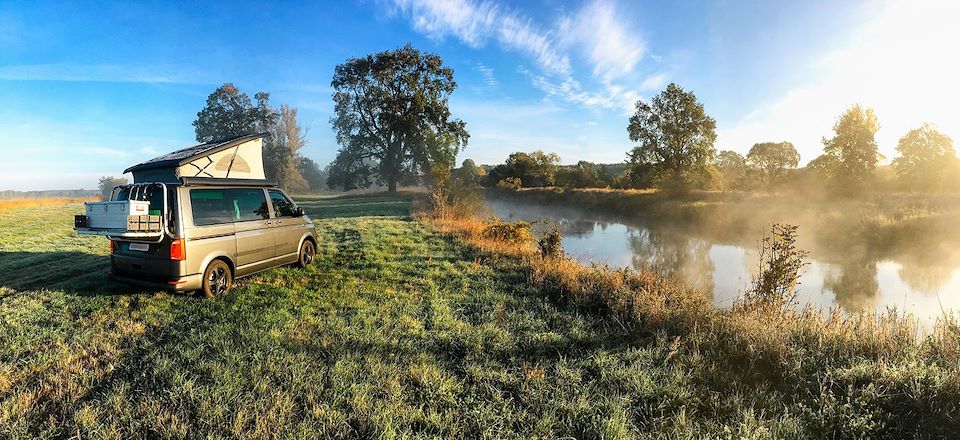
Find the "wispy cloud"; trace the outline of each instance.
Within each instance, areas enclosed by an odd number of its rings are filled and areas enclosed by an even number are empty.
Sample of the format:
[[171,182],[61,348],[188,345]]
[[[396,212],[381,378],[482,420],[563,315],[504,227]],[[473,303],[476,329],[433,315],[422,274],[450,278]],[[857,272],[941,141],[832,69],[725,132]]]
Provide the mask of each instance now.
[[570,76],[557,81],[542,75],[536,75],[532,77],[533,85],[544,92],[547,96],[558,97],[591,109],[610,109],[622,111],[627,114],[631,112],[634,104],[640,97],[638,93],[615,84],[607,84],[602,91],[585,91],[580,82]]
[[618,13],[616,6],[612,1],[598,0],[586,4],[581,10],[561,18],[559,25],[559,34],[564,36],[563,42],[568,45],[579,48],[593,64],[593,74],[608,81],[632,73],[645,53],[645,43],[641,38],[630,33],[627,28],[617,17]]
[[534,58],[540,66],[552,72],[565,74],[570,72],[570,61],[566,55],[556,50],[553,36],[549,33],[537,28],[529,19],[489,1],[453,0],[396,0],[395,3],[401,12],[410,18],[414,29],[436,39],[453,36],[472,47],[482,47],[488,40],[494,40],[507,48],[520,51]]
[[195,73],[171,66],[138,66],[107,64],[34,64],[32,65],[16,65],[0,67],[0,80],[29,81],[73,81],[106,82],[165,83],[203,83]]
[[482,76],[484,82],[488,88],[495,88],[498,84],[498,83],[493,73],[493,69],[487,66],[482,63],[477,63],[475,68]]
[[667,84],[668,78],[667,74],[663,73],[658,73],[646,77],[640,85],[640,89],[645,91],[658,90],[662,88]]
[[[615,3],[605,0],[596,0],[573,12],[562,16],[550,26],[539,25],[519,12],[488,0],[394,0],[399,12],[409,19],[414,29],[436,39],[451,36],[472,47],[481,47],[489,41],[495,41],[507,50],[514,50],[529,56],[540,72],[534,73],[521,66],[521,72],[528,76],[533,86],[541,90],[549,97],[556,97],[595,110],[607,109],[628,112],[639,97],[637,90],[645,90],[666,80],[663,74],[635,81],[637,67],[646,52],[645,42],[618,20],[618,13]],[[576,78],[571,59],[585,60],[592,75],[589,87]],[[636,84],[628,87],[627,82]]]

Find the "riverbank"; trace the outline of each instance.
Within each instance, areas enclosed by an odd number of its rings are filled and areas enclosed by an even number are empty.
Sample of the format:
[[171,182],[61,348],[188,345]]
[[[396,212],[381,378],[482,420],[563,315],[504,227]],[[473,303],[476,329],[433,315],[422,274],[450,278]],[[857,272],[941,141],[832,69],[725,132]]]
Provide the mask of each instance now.
[[[734,436],[785,438],[871,438],[948,437],[960,434],[960,409],[955,402],[960,396],[960,327],[952,320],[941,320],[927,336],[917,339],[913,320],[892,312],[885,314],[824,315],[812,310],[797,310],[760,304],[741,304],[729,309],[714,309],[701,293],[673,283],[647,271],[614,270],[584,266],[569,258],[542,259],[532,243],[503,242],[489,233],[490,221],[473,218],[424,218],[427,223],[471,247],[497,264],[515,268],[534,289],[561,305],[612,323],[631,344],[654,344],[669,350],[663,365],[680,365],[691,374],[685,390],[698,404],[685,408],[681,416],[706,429],[683,432],[694,437],[719,435],[732,430]],[[639,192],[636,197],[648,197],[647,193]]]
[[0,438],[237,437],[241,438],[420,437],[465,438],[673,438],[948,437],[958,434],[960,383],[957,326],[943,325],[925,339],[913,340],[910,326],[895,318],[828,321],[809,314],[714,311],[697,293],[651,274],[593,270],[564,259],[543,261],[529,241],[516,241],[508,226],[491,235],[483,220],[412,217],[409,197],[300,198],[321,235],[316,264],[308,269],[278,268],[242,280],[228,296],[212,300],[140,290],[105,281],[107,247],[104,238],[74,235],[71,220],[81,205],[0,210],[0,361]]

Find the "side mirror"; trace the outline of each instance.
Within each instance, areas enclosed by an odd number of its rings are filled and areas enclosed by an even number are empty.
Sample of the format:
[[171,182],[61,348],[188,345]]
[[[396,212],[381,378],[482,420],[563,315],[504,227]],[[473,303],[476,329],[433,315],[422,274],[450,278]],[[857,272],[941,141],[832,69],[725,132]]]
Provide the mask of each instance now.
[[297,217],[302,217],[306,214],[305,213],[302,207],[297,207],[294,212],[294,215]]

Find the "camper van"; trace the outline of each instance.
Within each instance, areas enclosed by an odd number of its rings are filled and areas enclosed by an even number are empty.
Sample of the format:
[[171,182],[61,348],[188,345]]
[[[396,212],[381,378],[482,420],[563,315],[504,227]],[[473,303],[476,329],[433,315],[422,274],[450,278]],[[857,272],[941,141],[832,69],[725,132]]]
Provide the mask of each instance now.
[[167,154],[127,169],[134,177],[134,183],[114,188],[110,202],[87,202],[84,214],[74,219],[77,233],[103,235],[110,239],[111,259],[110,280],[170,291],[201,291],[208,297],[222,296],[230,289],[234,279],[281,265],[294,264],[304,267],[312,263],[316,252],[316,233],[312,221],[274,181],[263,178],[261,151],[262,133],[197,145]]

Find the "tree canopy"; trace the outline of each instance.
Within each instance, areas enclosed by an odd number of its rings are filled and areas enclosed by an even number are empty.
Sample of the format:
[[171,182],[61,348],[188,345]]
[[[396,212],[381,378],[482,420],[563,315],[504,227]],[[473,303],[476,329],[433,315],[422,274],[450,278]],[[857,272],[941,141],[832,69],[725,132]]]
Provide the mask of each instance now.
[[209,95],[206,101],[206,106],[197,115],[197,119],[191,124],[195,127],[196,141],[201,142],[207,142],[235,137],[243,135],[269,131],[270,127],[274,126],[279,118],[279,114],[269,106],[269,93],[260,92],[255,95],[256,105],[253,105],[248,95],[239,91],[232,83],[226,83]]
[[325,170],[321,169],[319,165],[312,159],[305,157],[301,157],[297,165],[299,171],[308,184],[310,190],[315,192],[325,188],[327,176]]
[[555,178],[560,161],[559,155],[552,153],[544,153],[541,149],[531,153],[517,152],[511,154],[504,164],[498,165],[492,169],[488,175],[488,185],[493,186],[505,178],[518,179],[522,187],[535,187],[552,186],[555,182]]
[[484,168],[477,165],[473,159],[465,159],[462,163],[461,167],[454,170],[454,176],[463,186],[470,187],[475,187],[480,185],[486,175],[486,171]]
[[264,144],[263,154],[265,174],[270,177],[277,179],[281,186],[290,191],[301,192],[311,188],[300,172],[298,165],[300,161],[300,155],[299,151],[305,144],[305,133],[301,128],[297,120],[298,109],[282,104],[277,112],[278,116],[276,123],[269,128],[270,137]]
[[388,191],[395,191],[398,183],[419,182],[436,173],[433,163],[439,158],[455,157],[458,150],[466,145],[469,136],[462,120],[451,118],[447,100],[456,87],[452,69],[445,66],[438,55],[421,52],[408,44],[403,48],[352,59],[336,67],[332,82],[335,113],[331,121],[340,149],[331,167],[328,182],[329,186],[350,189],[368,187],[374,182],[388,185]]
[[670,83],[665,90],[652,98],[649,104],[641,100],[636,103],[636,111],[630,119],[627,128],[630,140],[640,144],[629,152],[629,159],[633,166],[632,174],[653,172],[656,177],[652,181],[671,186],[688,186],[706,171],[707,164],[714,154],[715,131],[716,125],[715,120],[707,114],[692,92],[685,91],[678,85]]
[[893,165],[905,187],[920,190],[935,191],[944,189],[947,179],[955,170],[957,166],[957,159],[951,138],[937,130],[934,126],[925,123],[920,127],[909,132],[900,139],[896,148],[900,155],[893,160]]
[[745,157],[737,152],[730,150],[723,150],[717,153],[712,163],[719,172],[722,177],[723,183],[723,187],[727,189],[746,189],[751,186],[753,170]]
[[309,188],[300,173],[297,164],[300,159],[299,149],[305,144],[305,138],[297,120],[297,109],[284,105],[277,109],[272,108],[269,103],[269,94],[261,91],[255,95],[256,105],[253,104],[248,95],[242,92],[231,83],[226,83],[209,95],[204,108],[199,112],[194,124],[197,142],[207,142],[231,138],[249,134],[265,132],[269,134],[263,141],[263,159],[265,176],[270,179],[277,179],[281,186],[291,191],[301,191]]
[[833,158],[820,160],[818,165],[832,165],[832,176],[837,183],[848,189],[859,189],[872,174],[880,158],[875,135],[879,128],[878,120],[872,109],[865,109],[858,105],[854,105],[838,118],[834,126],[835,136],[829,139],[823,138],[824,154]]
[[792,169],[797,167],[800,159],[800,156],[793,144],[789,142],[764,142],[755,144],[754,143],[746,157],[752,165],[762,170],[765,175],[768,184],[772,184],[788,169]]
[[606,182],[601,182],[600,178],[602,167],[590,162],[584,161],[579,161],[576,165],[570,166],[562,166],[557,171],[555,179],[557,186],[576,188],[586,188],[595,187],[606,184]]
[[104,176],[99,178],[98,188],[100,199],[104,201],[109,201],[112,195],[112,191],[114,187],[128,184],[128,180],[125,178],[118,178],[111,176]]

